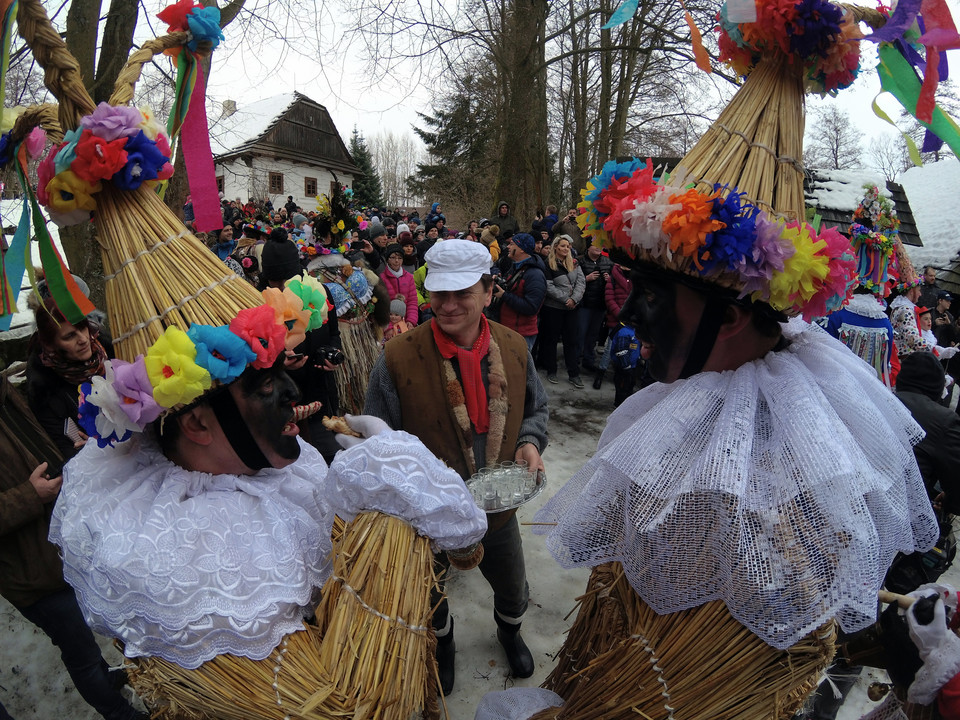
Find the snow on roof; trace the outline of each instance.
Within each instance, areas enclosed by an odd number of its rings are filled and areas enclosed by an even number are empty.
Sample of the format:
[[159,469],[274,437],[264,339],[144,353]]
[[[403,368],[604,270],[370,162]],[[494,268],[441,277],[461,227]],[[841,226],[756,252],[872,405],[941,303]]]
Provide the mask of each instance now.
[[956,210],[960,197],[960,162],[955,158],[911,168],[898,178],[908,197],[924,247],[907,247],[910,260],[918,267],[925,264],[946,265],[955,257],[960,249],[960,216]]
[[[32,328],[34,320],[32,311],[27,309],[26,301],[30,287],[28,279],[25,274],[20,294],[17,300],[17,306],[20,312],[14,313],[11,323],[11,332],[15,332],[19,328],[27,327]],[[22,199],[0,199],[0,224],[4,229],[12,226],[16,227],[20,220],[23,203]],[[64,262],[68,262],[59,238],[59,228],[55,223],[47,222],[47,229]],[[39,245],[34,241],[30,242],[32,262],[34,266],[40,266]],[[12,242],[12,236],[6,236],[7,243]],[[33,230],[31,225],[31,236],[33,236]]]
[[854,212],[864,192],[863,186],[867,184],[878,186],[882,195],[890,197],[883,174],[875,170],[868,169],[846,170],[824,170],[816,169],[812,171],[814,178],[810,182],[806,198],[807,204],[818,208]]
[[296,100],[296,93],[286,93],[262,100],[240,108],[227,117],[222,117],[210,125],[211,150],[214,156],[223,155],[237,150],[259,138],[285,113]]

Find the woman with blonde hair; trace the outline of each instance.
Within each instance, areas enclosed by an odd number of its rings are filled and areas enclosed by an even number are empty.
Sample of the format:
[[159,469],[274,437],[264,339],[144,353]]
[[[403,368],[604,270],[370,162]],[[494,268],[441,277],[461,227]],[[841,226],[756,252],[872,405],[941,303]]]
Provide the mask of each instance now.
[[585,289],[585,278],[572,253],[572,239],[567,235],[558,235],[551,244],[547,259],[547,288],[545,301],[541,309],[539,336],[540,347],[538,366],[546,369],[548,382],[557,384],[557,341],[562,340],[565,362],[570,384],[579,389],[584,387],[580,377],[579,365],[581,349],[578,315],[575,311],[581,300]]

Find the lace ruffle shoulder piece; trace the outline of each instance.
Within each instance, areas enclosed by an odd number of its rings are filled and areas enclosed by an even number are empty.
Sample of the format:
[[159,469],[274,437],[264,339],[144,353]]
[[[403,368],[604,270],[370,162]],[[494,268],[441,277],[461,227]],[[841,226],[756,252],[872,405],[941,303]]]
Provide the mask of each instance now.
[[487,530],[486,515],[476,504],[460,476],[429,451],[417,437],[403,431],[385,431],[359,444],[338,454],[331,465],[328,481],[334,511],[348,521],[362,510],[377,510],[403,519],[415,527],[420,534],[431,538],[436,549],[449,550],[463,548],[479,541]]
[[845,307],[849,311],[858,315],[872,319],[880,319],[886,317],[884,309],[879,300],[871,294],[859,294],[853,296]]
[[258,660],[265,658],[285,635],[301,629],[304,609],[329,575],[333,513],[326,503],[326,465],[317,451],[301,441],[301,457],[286,469],[266,469],[254,476],[214,475],[184,470],[167,460],[147,436],[110,448],[89,444],[65,467],[63,485],[51,523],[50,540],[63,549],[65,579],[74,587],[88,623],[99,633],[124,640],[127,656],[159,656],[191,670],[218,654],[228,653]]
[[924,435],[909,413],[877,379],[870,367],[822,330],[798,320],[784,326],[791,346],[733,371],[703,374],[668,385],[656,384],[631,397],[610,417],[595,456],[538,513],[535,521],[558,524],[534,532],[548,533],[547,546],[562,567],[594,566],[614,559],[622,562],[631,585],[656,612],[666,614],[721,599],[734,617],[767,643],[784,649],[833,617],[850,633],[874,621],[877,591],[895,553],[930,549],[939,533],[911,448]]

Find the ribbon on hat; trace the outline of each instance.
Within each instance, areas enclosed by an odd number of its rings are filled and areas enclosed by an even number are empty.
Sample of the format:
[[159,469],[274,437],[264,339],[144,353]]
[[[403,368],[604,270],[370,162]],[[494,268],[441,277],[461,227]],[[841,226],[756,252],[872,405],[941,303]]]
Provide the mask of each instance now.
[[10,55],[10,45],[13,32],[13,23],[17,14],[18,0],[0,0],[0,21],[2,25],[0,29],[0,101],[5,100],[5,87]]
[[0,308],[0,331],[9,330],[12,319],[12,314],[18,311],[16,301],[21,289],[26,269],[27,261],[26,257],[29,250],[30,205],[26,195],[24,195],[20,221],[18,225],[8,250],[0,256],[3,274],[0,280],[2,284],[2,308]]
[[181,139],[197,229],[205,232],[221,228],[223,223],[208,130],[204,99],[205,95],[205,81],[204,74],[195,58],[191,61],[183,59],[191,55],[182,51],[178,60],[178,70],[185,62],[193,66],[191,72],[195,77],[191,99],[181,129]]

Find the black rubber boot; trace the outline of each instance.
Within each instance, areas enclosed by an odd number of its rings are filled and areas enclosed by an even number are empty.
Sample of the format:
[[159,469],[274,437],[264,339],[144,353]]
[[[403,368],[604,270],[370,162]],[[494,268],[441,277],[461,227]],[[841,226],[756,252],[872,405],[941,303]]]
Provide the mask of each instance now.
[[453,689],[455,680],[455,654],[456,650],[453,629],[453,618],[450,616],[450,630],[446,635],[437,638],[437,644],[436,655],[440,688],[444,697],[450,695]]
[[601,389],[602,384],[605,374],[603,370],[597,369],[593,382],[593,388],[597,390]]
[[514,677],[525,678],[531,677],[535,669],[531,653],[520,635],[520,624],[509,624],[497,617],[497,637],[506,654],[509,666]]

